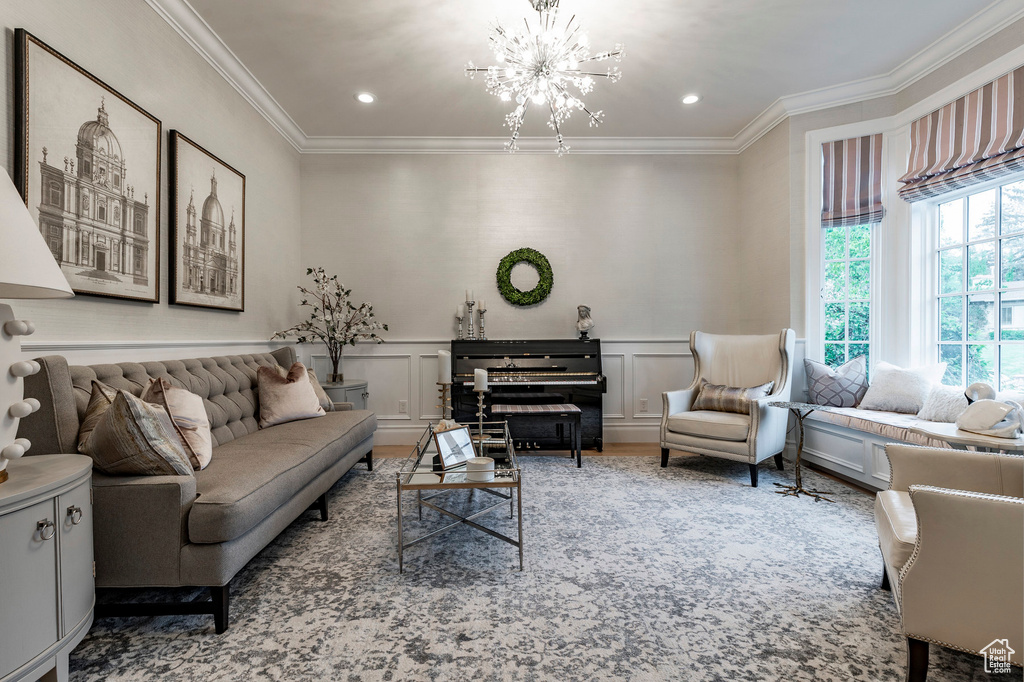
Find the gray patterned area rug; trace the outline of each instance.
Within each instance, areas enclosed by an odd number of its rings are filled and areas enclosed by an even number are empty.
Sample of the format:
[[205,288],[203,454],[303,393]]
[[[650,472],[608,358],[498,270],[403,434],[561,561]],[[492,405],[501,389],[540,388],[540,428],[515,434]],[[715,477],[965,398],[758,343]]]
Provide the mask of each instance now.
[[[212,617],[185,616],[99,620],[71,658],[73,680],[684,680],[903,680],[906,658],[891,594],[878,589],[881,563],[873,521],[872,498],[811,472],[804,481],[834,494],[836,504],[777,496],[773,482],[792,482],[792,466],[778,473],[770,462],[762,464],[760,488],[750,489],[747,466],[711,458],[674,456],[665,470],[649,457],[587,457],[579,470],[560,456],[523,457],[525,571],[518,572],[517,549],[464,526],[407,550],[405,574],[397,570],[395,477],[400,461],[383,460],[372,474],[359,465],[332,488],[329,522],[308,511],[233,580],[230,629],[214,635]],[[932,647],[930,682],[987,679],[978,658]],[[417,521],[410,494],[405,517],[408,531],[416,535],[447,523],[434,511]],[[493,496],[455,492],[450,503],[467,511],[494,500]],[[482,521],[497,530],[514,535],[514,522],[497,510]],[[188,596],[193,593],[164,591],[142,597]]]

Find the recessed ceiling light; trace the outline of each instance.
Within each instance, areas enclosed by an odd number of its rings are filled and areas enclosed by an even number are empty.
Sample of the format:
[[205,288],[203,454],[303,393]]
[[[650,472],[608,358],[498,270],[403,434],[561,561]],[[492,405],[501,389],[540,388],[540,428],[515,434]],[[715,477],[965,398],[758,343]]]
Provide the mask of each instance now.
[[696,94],[690,94],[685,96],[681,100],[683,104],[693,104],[698,102],[702,98]]
[[376,96],[371,93],[365,92],[355,94],[355,98],[360,102],[364,104],[370,104],[376,101]]

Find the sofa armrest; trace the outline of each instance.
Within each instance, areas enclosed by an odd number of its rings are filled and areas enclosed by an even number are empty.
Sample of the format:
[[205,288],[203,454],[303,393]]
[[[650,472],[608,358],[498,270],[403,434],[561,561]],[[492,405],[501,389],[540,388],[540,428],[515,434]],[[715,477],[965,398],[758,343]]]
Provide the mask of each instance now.
[[[945,642],[956,647],[976,652],[997,638],[1008,638],[1013,642],[1021,642],[1024,637],[1024,622],[1021,618],[1021,605],[1024,600],[1024,585],[1020,578],[1024,562],[1024,499],[915,485],[909,489],[917,519],[917,540],[913,554],[901,571],[899,597],[904,631],[907,636],[928,641]],[[1018,653],[1012,657],[1019,666],[1024,659],[1023,647],[1017,647]]]
[[124,587],[179,584],[179,561],[181,547],[188,543],[187,524],[188,515],[196,496],[196,482],[194,476],[109,476],[96,472],[93,477],[94,511],[94,542],[96,565],[96,583],[98,587]]
[[668,417],[679,412],[690,411],[698,389],[690,388],[666,392],[662,393],[663,399],[663,412],[661,422],[661,436],[663,441],[667,430],[667,423]]
[[890,468],[890,490],[908,491],[911,485],[923,485],[997,495],[1011,494],[1020,489],[1020,480],[1024,458],[1018,455],[997,454],[890,443],[884,447]]
[[354,409],[354,404],[350,402],[333,402],[334,411],[350,411]]

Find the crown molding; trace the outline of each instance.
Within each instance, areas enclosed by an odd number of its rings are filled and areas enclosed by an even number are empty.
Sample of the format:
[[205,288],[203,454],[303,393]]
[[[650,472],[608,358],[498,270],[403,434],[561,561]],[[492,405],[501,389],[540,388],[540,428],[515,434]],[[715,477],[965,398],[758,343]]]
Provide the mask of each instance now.
[[[1024,6],[1006,0],[989,5],[886,74],[781,97],[759,114],[733,137],[701,138],[608,137],[582,137],[569,139],[573,154],[739,154],[787,117],[893,95],[951,61],[1024,16]],[[503,137],[376,137],[308,136],[186,0],[145,0],[149,5],[301,154],[505,154]],[[519,139],[520,154],[553,154],[551,139],[530,137]]]

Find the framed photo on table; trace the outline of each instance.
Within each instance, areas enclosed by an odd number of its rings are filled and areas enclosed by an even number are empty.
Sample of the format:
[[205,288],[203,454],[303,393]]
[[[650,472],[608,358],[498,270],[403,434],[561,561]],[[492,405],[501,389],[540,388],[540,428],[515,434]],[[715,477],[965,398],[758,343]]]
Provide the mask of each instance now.
[[171,194],[170,283],[170,303],[242,312],[244,307],[245,176],[219,158],[179,132],[172,129],[170,133]]
[[123,95],[23,29],[15,29],[15,182],[53,255],[75,293],[159,303],[161,122]]
[[449,469],[464,464],[475,455],[474,448],[468,425],[455,429],[434,433],[434,438],[442,469]]

